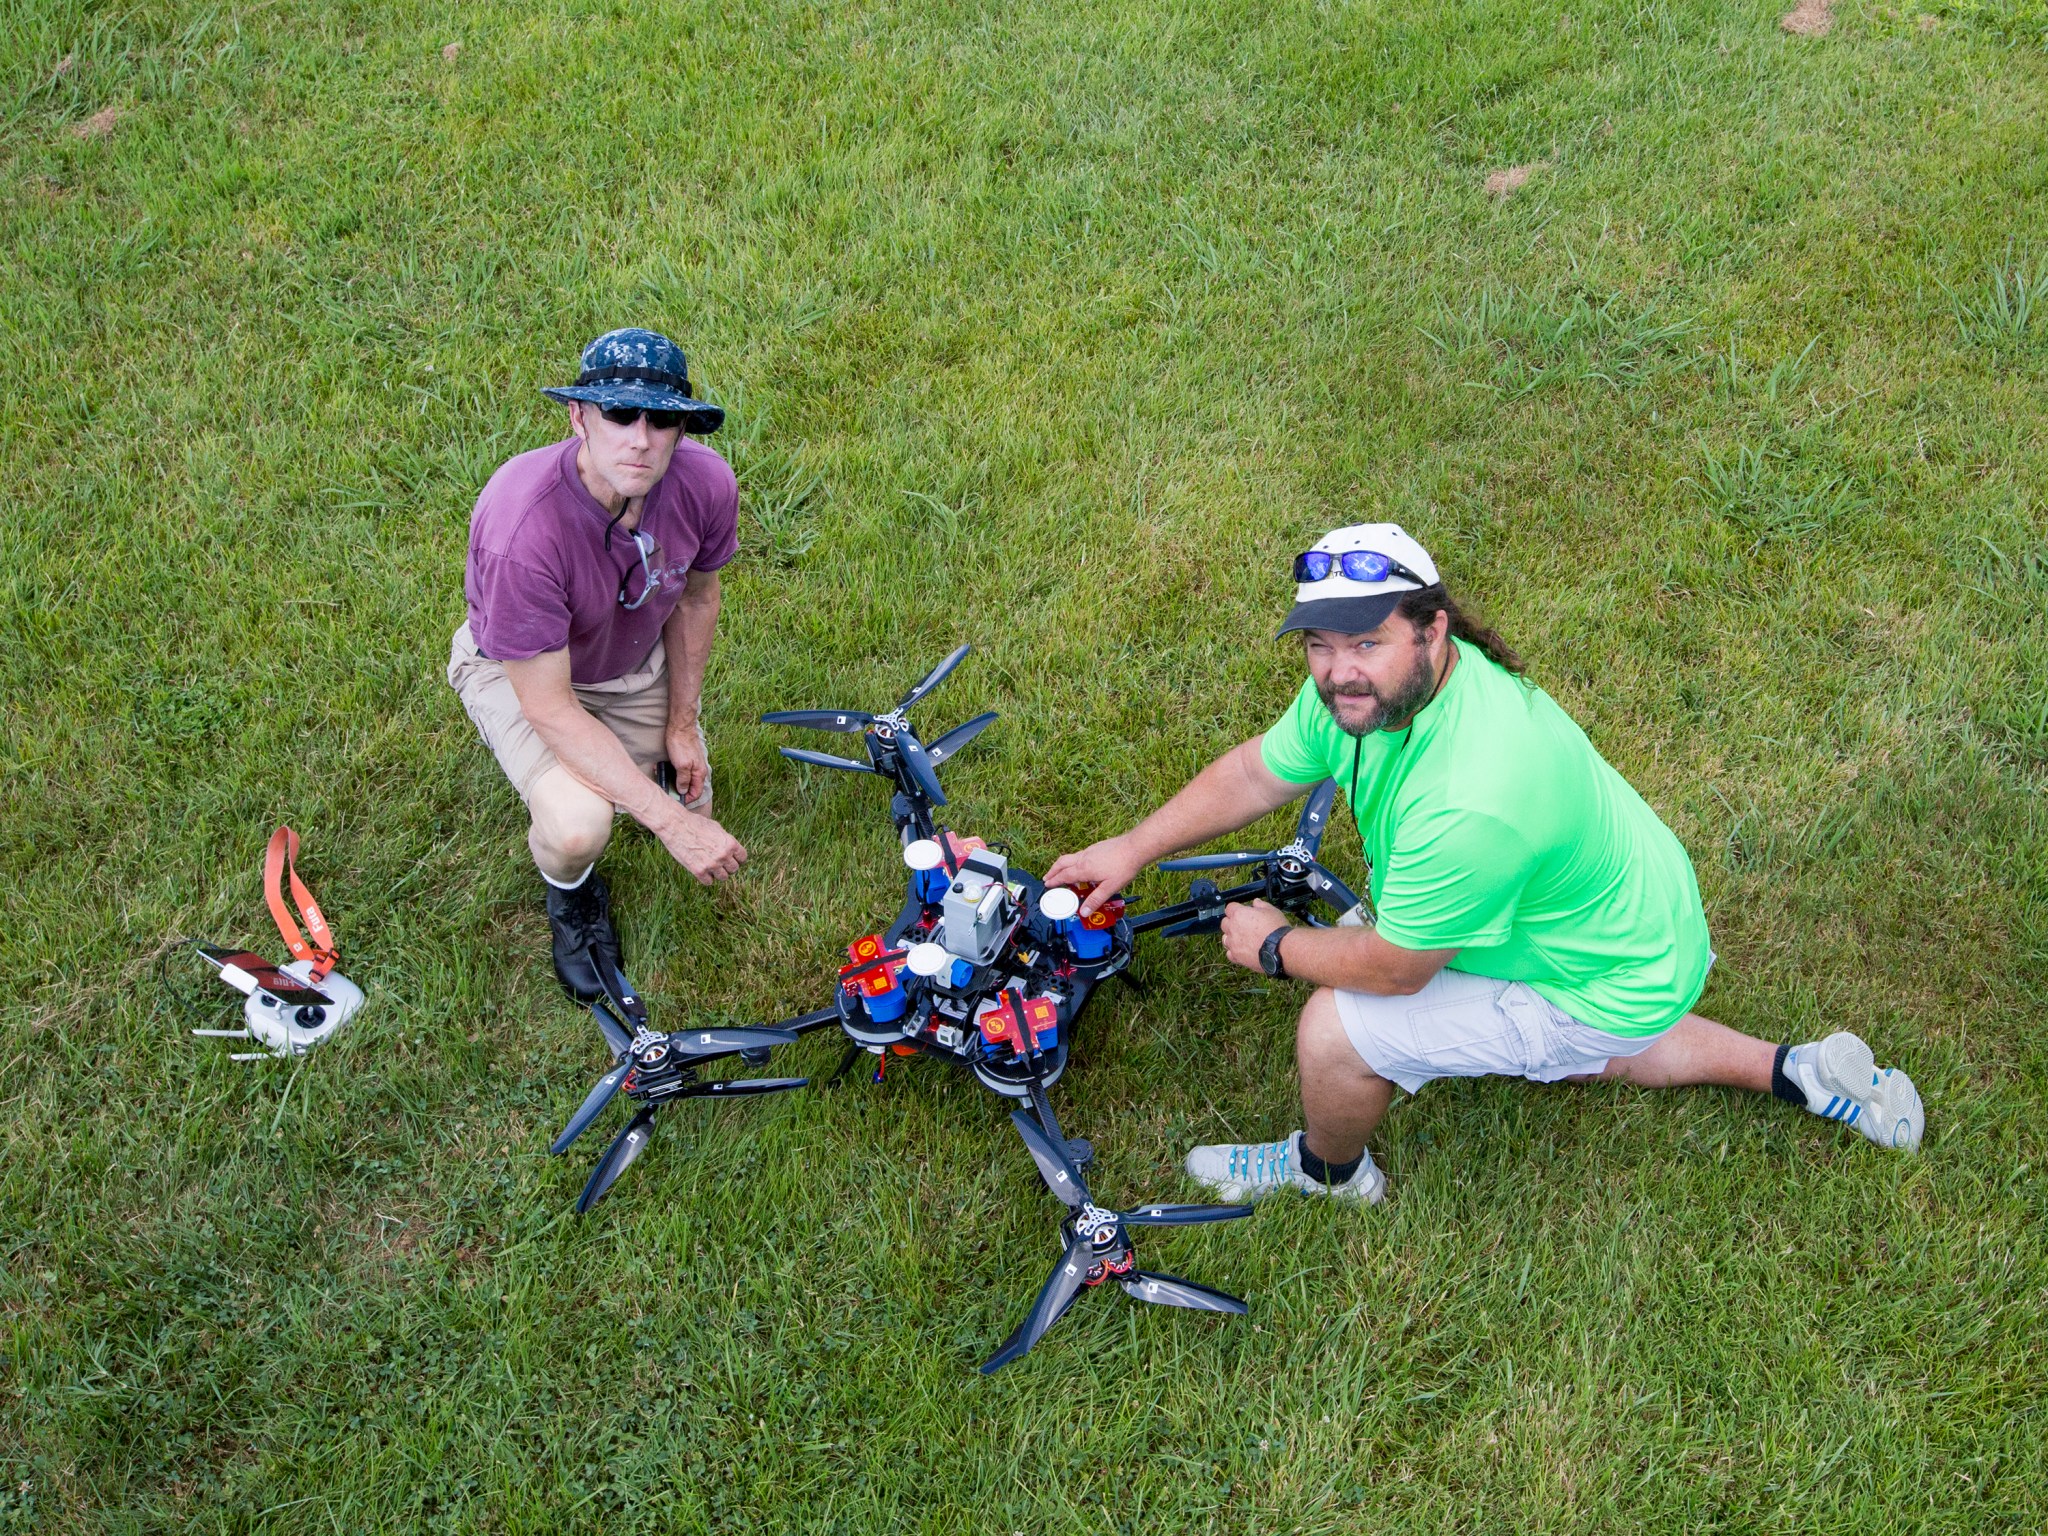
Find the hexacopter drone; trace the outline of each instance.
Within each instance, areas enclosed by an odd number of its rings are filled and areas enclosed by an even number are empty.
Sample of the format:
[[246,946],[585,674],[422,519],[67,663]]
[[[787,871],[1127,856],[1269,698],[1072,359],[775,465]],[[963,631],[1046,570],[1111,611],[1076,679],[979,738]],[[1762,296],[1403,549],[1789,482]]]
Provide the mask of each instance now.
[[[1291,841],[1280,849],[1164,861],[1161,870],[1247,869],[1250,878],[1226,890],[1198,879],[1185,901],[1133,915],[1119,895],[1085,918],[1078,911],[1086,891],[1054,886],[1011,864],[1007,851],[939,826],[933,813],[947,803],[936,770],[998,718],[987,712],[925,744],[908,720],[908,711],[940,684],[971,650],[962,644],[885,713],[821,710],[770,712],[762,722],[862,735],[867,763],[786,746],[782,755],[815,766],[879,777],[892,786],[891,816],[908,870],[906,899],[890,927],[849,943],[830,1005],[765,1028],[651,1033],[628,1038],[619,1003],[592,1006],[617,1059],[553,1147],[561,1152],[620,1088],[647,1102],[601,1160],[577,1206],[586,1212],[639,1151],[655,1109],[672,1097],[771,1091],[802,1085],[804,1078],[698,1084],[690,1068],[708,1058],[745,1049],[750,1060],[766,1059],[760,1049],[833,1026],[850,1042],[839,1075],[865,1052],[877,1056],[876,1082],[892,1057],[932,1056],[967,1068],[987,1089],[1022,1104],[1011,1117],[1046,1184],[1068,1209],[1061,1226],[1064,1252],[1023,1323],[981,1368],[990,1373],[1029,1350],[1085,1290],[1115,1279],[1138,1301],[1243,1314],[1243,1300],[1188,1281],[1136,1269],[1129,1228],[1231,1220],[1251,1214],[1250,1205],[1150,1205],[1120,1212],[1096,1203],[1082,1176],[1094,1149],[1062,1132],[1046,1091],[1065,1073],[1077,1018],[1099,983],[1128,973],[1137,935],[1155,928],[1170,936],[1217,931],[1226,905],[1258,897],[1319,927],[1318,903],[1344,914],[1361,904],[1316,858],[1338,786],[1327,780],[1310,795]],[[639,1065],[642,1049],[665,1050],[689,1082],[659,1097]]]

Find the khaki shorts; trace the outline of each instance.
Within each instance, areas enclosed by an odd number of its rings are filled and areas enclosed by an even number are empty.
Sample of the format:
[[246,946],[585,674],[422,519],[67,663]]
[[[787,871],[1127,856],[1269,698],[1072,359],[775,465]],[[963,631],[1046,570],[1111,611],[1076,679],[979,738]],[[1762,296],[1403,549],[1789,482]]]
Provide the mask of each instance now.
[[[466,621],[454,634],[447,675],[462,704],[516,791],[526,801],[539,777],[560,763],[526,718],[502,664],[479,654]],[[572,688],[583,707],[618,738],[636,765],[650,777],[667,755],[668,696],[664,645],[659,639],[641,668],[620,678]],[[708,769],[704,793],[694,804],[702,804],[711,794]],[[705,737],[700,723],[697,735],[702,746]]]
[[1546,1083],[1602,1071],[1612,1058],[1640,1054],[1664,1035],[1618,1036],[1580,1023],[1525,983],[1499,980],[1445,968],[1413,996],[1383,996],[1340,989],[1335,994],[1340,1022],[1361,1059],[1376,1073],[1412,1094],[1435,1078],[1509,1075]]

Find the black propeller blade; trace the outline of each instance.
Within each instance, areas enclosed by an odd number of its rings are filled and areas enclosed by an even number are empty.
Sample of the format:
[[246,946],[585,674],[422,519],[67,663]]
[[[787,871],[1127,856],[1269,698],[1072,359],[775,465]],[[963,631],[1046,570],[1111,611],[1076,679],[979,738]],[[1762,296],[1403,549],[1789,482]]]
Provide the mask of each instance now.
[[1146,1206],[1120,1215],[1126,1225],[1182,1225],[1238,1219],[1254,1214],[1250,1204],[1217,1205],[1162,1204]]
[[576,1204],[577,1215],[585,1214],[598,1203],[620,1175],[644,1150],[649,1141],[656,1111],[654,1106],[646,1106],[639,1110],[605,1152],[594,1169]]
[[1069,1209],[1077,1209],[1090,1197],[1081,1176],[1064,1149],[1056,1144],[1032,1116],[1014,1110],[1011,1117],[1049,1188]]
[[816,766],[845,771],[873,774],[878,771],[870,765],[831,755],[797,748],[783,747],[778,750],[786,758]]
[[1296,838],[1312,856],[1318,852],[1338,790],[1337,782],[1333,779],[1326,779],[1313,790],[1304,806],[1297,824]]
[[[1325,779],[1310,795],[1298,819],[1295,837],[1312,856],[1318,851],[1339,789],[1335,779]],[[1270,859],[1283,850],[1204,855],[1161,861],[1157,867],[1164,871],[1183,871],[1235,867],[1257,863]]]
[[873,723],[875,718],[872,714],[860,711],[812,710],[774,711],[760,715],[760,723],[795,726],[844,733],[858,733]]
[[[1021,1109],[1011,1117],[1048,1187],[1076,1215],[1068,1225],[1088,1229],[1074,1232],[1062,1259],[1045,1284],[1026,1319],[979,1369],[987,1375],[1025,1354],[1043,1337],[1077,1297],[1094,1262],[1125,1263],[1130,1252],[1128,1239],[1097,1251],[1093,1240],[1112,1221],[1120,1227],[1183,1225],[1239,1219],[1254,1213],[1250,1204],[1216,1205],[1151,1204],[1123,1214],[1096,1207],[1062,1140]],[[1122,1282],[1127,1292],[1142,1301],[1208,1311],[1246,1312],[1246,1302],[1175,1277],[1138,1272]]]
[[898,712],[906,711],[937,687],[960,663],[971,652],[971,645],[963,643],[936,666],[902,698],[897,707]]
[[1239,1298],[1169,1275],[1139,1271],[1120,1282],[1126,1293],[1143,1302],[1187,1308],[1193,1310],[1241,1314],[1249,1312],[1248,1304]]
[[622,1059],[614,1069],[599,1080],[562,1132],[550,1146],[551,1154],[560,1155],[588,1128],[615,1095],[622,1081],[633,1065],[631,1059]]
[[1163,871],[1186,871],[1236,867],[1264,862],[1273,856],[1270,852],[1240,852],[1197,856],[1163,861],[1156,866]]
[[[889,715],[879,717],[863,711],[811,710],[772,711],[760,715],[761,722],[849,733],[876,730],[868,737],[871,756],[894,750],[899,791],[912,802],[921,799],[936,808],[948,803],[936,771],[937,764],[967,745],[997,717],[992,713],[977,717],[943,736],[936,747],[928,747],[903,718],[904,713],[935,689],[971,651],[971,645],[963,643],[913,686]],[[844,771],[879,773],[881,769],[851,760],[784,747],[781,754],[796,761]]]
[[630,1048],[632,1033],[600,1003],[592,1002],[591,1008],[606,1042],[615,1057],[624,1055]]
[[755,1027],[730,1027],[699,1030],[678,1031],[668,1036],[671,1048],[692,1061],[700,1060],[748,1049],[794,1044],[799,1037],[790,1031]]
[[[1340,788],[1334,779],[1325,779],[1312,790],[1298,817],[1294,841],[1288,847],[1264,852],[1239,852],[1203,855],[1161,861],[1157,868],[1170,872],[1210,870],[1269,864],[1286,856],[1289,862],[1282,866],[1282,873],[1292,873],[1301,854],[1307,853],[1308,887],[1341,915],[1359,905],[1358,897],[1338,878],[1316,860]],[[1162,929],[1167,937],[1214,931],[1221,925],[1218,918],[1198,914]]]
[[1091,1243],[1088,1237],[1077,1234],[1047,1280],[1025,1321],[980,1368],[982,1374],[990,1374],[1029,1351],[1058,1320],[1079,1293],[1091,1264]]
[[645,1027],[647,1020],[646,1004],[622,969],[611,965],[593,948],[589,955],[604,990],[605,999],[614,1015],[624,1026],[635,1030]]
[[731,1097],[785,1091],[807,1086],[810,1080],[806,1078],[736,1079],[705,1082],[692,1085],[683,1096],[694,1097]]
[[996,712],[986,712],[947,732],[930,745],[928,750],[931,761],[935,764],[943,762],[970,743],[990,724],[999,717]]
[[911,777],[925,797],[935,807],[946,805],[946,799],[928,751],[912,730],[906,727],[896,733],[896,747]]
[[1347,885],[1318,862],[1310,864],[1310,886],[1341,915],[1360,905],[1360,898],[1353,893]]

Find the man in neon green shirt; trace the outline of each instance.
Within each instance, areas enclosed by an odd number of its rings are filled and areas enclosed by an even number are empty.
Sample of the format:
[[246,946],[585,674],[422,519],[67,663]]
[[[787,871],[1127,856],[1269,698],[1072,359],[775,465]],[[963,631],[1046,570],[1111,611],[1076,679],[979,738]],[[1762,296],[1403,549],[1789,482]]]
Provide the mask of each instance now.
[[1366,1146],[1398,1086],[1412,1093],[1434,1077],[1509,1074],[1544,1082],[1617,1077],[1648,1088],[1708,1083],[1767,1092],[1857,1128],[1878,1146],[1916,1149],[1925,1123],[1919,1096],[1905,1072],[1877,1068],[1868,1045],[1847,1031],[1795,1047],[1754,1039],[1691,1011],[1713,959],[1698,887],[1684,847],[1549,697],[1522,677],[1522,663],[1498,636],[1459,610],[1422,545],[1392,524],[1339,528],[1296,559],[1297,602],[1280,633],[1302,633],[1309,678],[1273,728],[1227,753],[1136,828],[1056,861],[1047,884],[1097,883],[1088,905],[1107,899],[1151,862],[1244,826],[1332,778],[1348,797],[1370,861],[1369,920],[1325,929],[1298,927],[1263,900],[1227,908],[1221,937],[1232,962],[1315,987],[1301,1015],[1296,1044],[1306,1129],[1270,1143],[1196,1147],[1188,1172],[1233,1201],[1288,1187],[1376,1203],[1386,1185]]

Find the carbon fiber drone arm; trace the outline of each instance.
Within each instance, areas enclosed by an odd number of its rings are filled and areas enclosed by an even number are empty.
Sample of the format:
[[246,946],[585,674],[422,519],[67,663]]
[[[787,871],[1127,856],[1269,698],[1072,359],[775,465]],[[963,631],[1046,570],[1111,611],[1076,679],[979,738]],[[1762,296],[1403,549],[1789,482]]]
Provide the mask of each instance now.
[[841,1021],[841,1012],[835,1004],[789,1018],[765,1027],[799,1036],[827,1028],[837,1027]]
[[[1264,879],[1246,882],[1218,891],[1214,895],[1195,897],[1126,918],[1134,935],[1188,921],[1213,925],[1205,931],[1214,931],[1214,925],[1220,924],[1222,908],[1233,903],[1258,899],[1266,894]],[[1198,927],[1180,929],[1181,934],[1206,930]]]
[[836,1024],[840,1016],[838,1007],[834,1004],[798,1016],[775,1027],[785,1029],[800,1036]]

